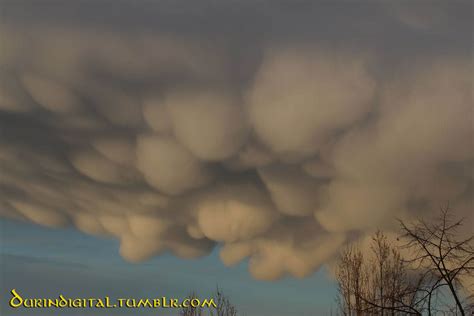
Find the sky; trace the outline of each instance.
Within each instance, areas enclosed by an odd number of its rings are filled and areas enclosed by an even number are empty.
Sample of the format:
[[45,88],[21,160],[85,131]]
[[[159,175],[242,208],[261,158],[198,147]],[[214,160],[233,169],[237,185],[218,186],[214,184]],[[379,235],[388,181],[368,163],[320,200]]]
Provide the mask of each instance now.
[[250,315],[285,315],[328,314],[336,291],[332,273],[340,249],[357,241],[366,252],[371,235],[379,228],[395,239],[398,232],[397,220],[433,219],[448,201],[455,217],[464,217],[466,224],[460,234],[468,234],[474,225],[472,208],[474,168],[472,78],[472,1],[237,1],[110,1],[104,0],[64,1],[5,0],[0,3],[0,211],[2,222],[2,291],[8,291],[15,281],[27,291],[54,293],[69,288],[73,291],[154,291],[156,278],[162,281],[163,290],[182,295],[199,286],[210,292],[217,282]]
[[[251,315],[323,315],[335,308],[336,287],[334,281],[322,270],[303,280],[290,278],[270,283],[253,279],[247,272],[245,262],[233,268],[226,268],[217,258],[217,249],[208,256],[190,261],[176,258],[167,254],[139,264],[127,263],[117,252],[118,244],[117,240],[92,237],[71,229],[52,229],[3,219],[0,223],[1,231],[0,253],[1,263],[0,277],[2,302],[0,306],[2,315],[50,315],[51,311],[13,309],[6,306],[12,289],[16,289],[23,297],[46,297],[56,298],[60,293],[67,297],[82,297],[151,298],[163,296],[185,298],[194,290],[201,297],[211,297],[217,285],[229,296],[241,312]],[[97,309],[84,309],[79,312],[64,310],[60,315],[97,315]],[[133,315],[161,315],[159,310],[137,309]],[[102,314],[110,315],[110,310],[105,310]]]

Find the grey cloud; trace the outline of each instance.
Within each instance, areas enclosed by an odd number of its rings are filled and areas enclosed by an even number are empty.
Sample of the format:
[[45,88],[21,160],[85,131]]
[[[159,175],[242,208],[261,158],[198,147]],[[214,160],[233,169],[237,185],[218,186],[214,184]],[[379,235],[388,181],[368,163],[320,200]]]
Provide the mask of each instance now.
[[129,261],[141,261],[168,250],[185,259],[205,255],[217,244],[223,245],[221,259],[230,265],[249,257],[249,271],[259,279],[275,279],[287,274],[303,278],[332,259],[342,245],[371,232],[375,226],[392,230],[394,217],[409,218],[431,214],[449,200],[458,213],[469,217],[472,200],[472,67],[468,2],[436,3],[428,9],[422,2],[411,5],[373,2],[293,4],[284,1],[187,4],[184,8],[173,2],[140,3],[136,6],[122,1],[113,6],[91,1],[39,9],[37,2],[5,2],[0,33],[5,46],[0,55],[0,215],[50,226],[72,225],[88,234],[112,236],[120,240],[120,254]]

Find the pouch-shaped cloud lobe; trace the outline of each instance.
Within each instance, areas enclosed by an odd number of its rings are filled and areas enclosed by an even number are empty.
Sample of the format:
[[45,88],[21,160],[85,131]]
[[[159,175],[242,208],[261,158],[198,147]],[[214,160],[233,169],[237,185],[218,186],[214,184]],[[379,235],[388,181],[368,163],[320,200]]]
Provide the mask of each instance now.
[[56,227],[71,225],[88,234],[113,236],[121,241],[120,254],[129,261],[138,262],[167,251],[186,259],[204,255],[220,244],[222,261],[229,266],[249,257],[249,271],[258,279],[272,280],[287,275],[305,277],[333,259],[342,245],[370,234],[376,228],[395,231],[394,218],[431,217],[448,200],[456,213],[472,224],[473,124],[471,32],[468,0],[429,4],[339,3],[294,4],[279,2],[217,4],[213,3],[190,4],[178,13],[171,4],[142,2],[139,9],[120,2],[123,21],[92,1],[81,7],[77,14],[62,6],[33,18],[24,14],[38,9],[34,3],[3,3],[6,18],[0,26],[2,45],[0,60],[0,216]]

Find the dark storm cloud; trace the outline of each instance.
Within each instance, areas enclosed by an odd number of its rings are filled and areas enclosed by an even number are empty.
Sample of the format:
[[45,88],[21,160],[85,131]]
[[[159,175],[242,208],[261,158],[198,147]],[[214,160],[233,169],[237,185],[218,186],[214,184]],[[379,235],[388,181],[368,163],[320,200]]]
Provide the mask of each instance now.
[[76,3],[8,1],[2,3],[0,74],[0,214],[49,226],[74,225],[77,229],[95,235],[110,235],[120,239],[120,252],[127,260],[140,261],[168,250],[181,257],[190,258],[207,254],[217,244],[223,244],[221,259],[228,265],[249,257],[249,269],[256,278],[274,279],[288,273],[302,278],[329,261],[347,241],[369,233],[378,226],[391,230],[394,217],[409,218],[430,213],[449,200],[458,213],[467,215],[472,201],[472,171],[473,162],[472,137],[471,2],[409,2],[386,3],[320,2],[291,4],[285,1],[180,3],[172,1],[142,2],[80,1]]

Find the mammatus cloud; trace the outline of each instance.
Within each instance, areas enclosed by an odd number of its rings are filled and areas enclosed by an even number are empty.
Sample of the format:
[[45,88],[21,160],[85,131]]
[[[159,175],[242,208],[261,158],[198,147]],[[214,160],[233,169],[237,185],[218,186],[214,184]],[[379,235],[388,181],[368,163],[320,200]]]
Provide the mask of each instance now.
[[[467,5],[461,1],[447,11],[431,11],[379,4],[367,5],[378,14],[370,18],[387,32],[379,34],[372,24],[360,23],[365,13],[348,6],[340,12],[326,6],[287,12],[276,4],[267,8],[272,21],[240,11],[241,19],[253,17],[254,37],[234,25],[236,16],[229,17],[226,34],[218,33],[223,20],[211,18],[212,29],[196,28],[184,17],[175,29],[158,24],[124,31],[113,23],[92,27],[82,21],[53,23],[49,16],[40,21],[7,20],[0,28],[4,48],[0,56],[0,215],[54,227],[71,225],[88,234],[113,236],[121,241],[120,254],[129,261],[138,262],[167,251],[187,259],[208,254],[216,245],[221,245],[221,261],[230,266],[249,257],[249,270],[258,279],[273,280],[288,274],[303,278],[334,258],[344,244],[372,233],[377,228],[395,231],[395,218],[430,217],[449,200],[456,214],[472,222],[473,138],[472,66],[471,50],[463,42],[470,34],[459,17],[449,15]],[[330,14],[341,23],[323,32],[319,29]],[[354,29],[355,40],[347,37],[347,30]],[[301,13],[301,29],[294,26]]]

